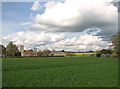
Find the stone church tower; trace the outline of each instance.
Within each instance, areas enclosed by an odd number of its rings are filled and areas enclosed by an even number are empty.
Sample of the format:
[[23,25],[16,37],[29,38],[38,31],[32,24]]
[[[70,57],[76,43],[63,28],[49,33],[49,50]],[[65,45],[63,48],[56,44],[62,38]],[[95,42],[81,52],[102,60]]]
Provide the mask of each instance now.
[[20,49],[19,49],[21,53],[21,56],[24,56],[24,45],[20,45]]

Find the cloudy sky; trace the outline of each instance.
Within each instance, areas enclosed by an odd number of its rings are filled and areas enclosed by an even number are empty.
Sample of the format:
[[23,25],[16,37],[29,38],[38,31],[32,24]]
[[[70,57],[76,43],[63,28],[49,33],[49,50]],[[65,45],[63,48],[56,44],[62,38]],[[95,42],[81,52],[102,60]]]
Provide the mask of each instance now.
[[12,41],[19,46],[20,45],[24,45],[26,50],[27,49],[32,49],[37,46],[38,50],[42,50],[47,48],[51,50],[55,49],[56,50],[61,50],[63,49],[67,51],[78,51],[95,50],[99,50],[104,48],[108,48],[109,44],[110,45],[109,41],[111,36],[117,32],[118,26],[117,27],[118,21],[118,16],[117,3],[112,3],[111,4],[112,0],[54,0],[48,0],[45,2],[37,0],[38,1],[32,2],[3,2],[2,5],[2,44],[6,45],[7,44],[11,41]]

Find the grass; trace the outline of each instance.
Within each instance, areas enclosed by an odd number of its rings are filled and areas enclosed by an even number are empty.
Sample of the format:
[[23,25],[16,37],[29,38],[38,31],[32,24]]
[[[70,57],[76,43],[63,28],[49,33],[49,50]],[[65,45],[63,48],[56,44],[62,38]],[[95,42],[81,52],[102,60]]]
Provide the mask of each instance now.
[[39,58],[4,58],[3,61],[3,76],[2,84],[3,82],[3,87],[115,87],[117,86],[118,78],[118,67],[117,63],[118,59],[114,58],[106,58],[88,57],[46,57],[42,58],[43,57]]

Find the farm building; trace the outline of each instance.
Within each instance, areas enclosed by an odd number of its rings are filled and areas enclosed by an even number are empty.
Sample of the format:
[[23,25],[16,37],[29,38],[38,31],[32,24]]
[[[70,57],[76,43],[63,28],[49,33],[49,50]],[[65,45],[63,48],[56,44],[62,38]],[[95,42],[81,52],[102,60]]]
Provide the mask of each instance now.
[[26,50],[28,51],[24,51],[24,56],[37,56],[37,52],[36,52],[32,50]]
[[64,52],[53,52],[49,55],[52,56],[66,56],[66,53]]
[[37,56],[43,56],[43,52],[39,51],[38,53],[37,51]]

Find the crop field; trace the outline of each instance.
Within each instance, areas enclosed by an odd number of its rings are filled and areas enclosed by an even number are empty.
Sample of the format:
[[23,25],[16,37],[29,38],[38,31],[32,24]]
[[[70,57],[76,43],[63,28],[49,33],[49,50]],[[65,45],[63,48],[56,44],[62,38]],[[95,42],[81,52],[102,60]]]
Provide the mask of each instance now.
[[116,58],[106,58],[88,57],[84,57],[80,56],[82,57],[48,57],[30,58],[4,58],[3,61],[3,70],[2,79],[3,87],[116,87],[118,82],[118,67],[117,63],[118,59]]
[[74,55],[78,56],[89,55],[96,55],[96,53],[94,52],[92,53],[74,53]]

